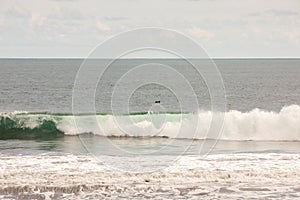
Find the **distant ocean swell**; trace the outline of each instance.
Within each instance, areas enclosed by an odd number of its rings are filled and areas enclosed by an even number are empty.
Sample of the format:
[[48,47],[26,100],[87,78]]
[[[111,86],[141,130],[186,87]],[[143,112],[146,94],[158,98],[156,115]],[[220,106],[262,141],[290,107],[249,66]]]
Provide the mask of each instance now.
[[[73,114],[58,114],[36,113],[14,112],[12,113],[0,113],[0,139],[53,139],[67,135],[76,135],[86,133],[91,133],[103,136],[130,137],[130,134],[122,132],[116,124],[112,115],[106,114],[101,114],[97,115],[97,120],[101,122],[102,131],[100,133],[99,129],[88,125],[91,116],[85,115],[77,116],[87,123],[84,128],[78,129],[75,125]],[[282,108],[279,112],[274,112],[257,109],[247,112],[242,112],[234,110],[226,112],[223,129],[219,139],[224,140],[257,140],[280,141],[300,141],[300,105],[291,105]],[[177,133],[182,123],[189,123],[188,119],[180,122],[181,114],[171,113],[167,113],[163,130],[157,135],[147,135],[150,137],[159,137],[178,138]],[[210,111],[201,111],[199,114],[199,121],[196,133],[187,133],[179,138],[194,139],[205,139],[207,131],[210,125],[212,114]],[[146,131],[155,128],[145,113],[135,114],[130,116],[137,126],[144,127]],[[127,126],[133,126],[131,123]],[[192,114],[183,114],[186,115],[194,115]]]

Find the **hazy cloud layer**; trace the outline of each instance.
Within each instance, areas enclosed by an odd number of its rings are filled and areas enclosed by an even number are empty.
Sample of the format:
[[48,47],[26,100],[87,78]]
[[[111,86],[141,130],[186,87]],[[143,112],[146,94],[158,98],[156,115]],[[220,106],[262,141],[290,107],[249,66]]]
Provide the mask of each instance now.
[[296,0],[276,0],[270,1],[248,0],[243,1],[235,0],[154,0],[113,0],[109,1],[99,0],[28,0],[24,1],[18,0],[0,0],[0,57],[86,57],[93,47],[108,38],[121,32],[143,27],[159,27],[177,30],[191,37],[203,46],[212,57],[300,57],[300,2]]

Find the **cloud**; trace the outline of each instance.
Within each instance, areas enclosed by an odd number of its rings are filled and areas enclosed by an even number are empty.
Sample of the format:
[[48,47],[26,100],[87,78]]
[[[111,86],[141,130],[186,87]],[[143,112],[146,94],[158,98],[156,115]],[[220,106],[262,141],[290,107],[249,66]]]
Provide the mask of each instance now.
[[262,16],[260,15],[263,13],[259,12],[251,12],[247,14],[247,16],[254,17]]
[[5,18],[18,19],[23,19],[30,18],[30,12],[28,10],[19,8],[17,7],[13,7],[11,8],[10,8],[3,12]]
[[0,12],[0,33],[2,40],[0,40],[2,46],[7,45],[12,45],[16,46],[25,45],[31,46],[36,45],[79,45],[89,45],[101,40],[111,29],[108,25],[97,19],[103,19],[79,9],[66,6],[54,7],[50,10],[31,10],[25,7],[17,6],[12,6],[7,8],[2,8],[3,12]]
[[127,18],[126,17],[114,16],[105,16],[104,19],[108,21],[117,21],[126,20]]
[[[146,27],[158,27],[172,29],[189,34],[198,42],[203,43],[213,56],[225,56],[231,54],[232,57],[241,55],[256,56],[275,56],[282,52],[279,47],[290,49],[286,54],[299,55],[300,44],[300,9],[298,0],[275,0],[271,3],[258,0],[246,0],[242,3],[238,0],[196,0],[198,2],[177,0],[173,1],[163,0],[142,1],[136,0],[118,0],[112,1],[92,0],[88,2],[83,0],[48,0],[44,1],[28,0],[24,1],[12,0],[1,0],[0,13],[0,48],[4,49],[10,47],[12,51],[27,45],[29,50],[24,52],[29,54],[31,46],[49,46],[49,54],[57,54],[56,50],[52,50],[51,46],[55,45],[64,47],[77,45],[81,46],[88,45],[93,45],[115,34],[137,28]],[[6,52],[0,49],[3,55]],[[71,54],[62,51],[62,54]],[[268,43],[268,46],[261,44]]]
[[63,2],[67,2],[77,1],[79,0],[77,0],[52,0],[50,1],[54,1],[61,2],[59,1]]
[[292,10],[284,10],[274,9],[270,9],[262,12],[251,12],[247,14],[248,16],[257,17],[265,15],[280,16],[280,17],[291,16],[296,16],[300,15],[300,12]]
[[107,31],[111,30],[109,26],[105,24],[98,19],[96,21],[96,26],[99,30],[103,31]]
[[290,31],[284,31],[283,34],[284,35],[292,42],[296,44],[299,44],[300,42],[300,31],[298,30],[294,30]]
[[190,34],[195,37],[202,39],[206,39],[209,40],[213,38],[215,36],[214,33],[211,32],[207,30],[199,28],[200,27],[195,27],[191,28],[187,30],[189,34]]
[[277,16],[296,16],[300,14],[300,12],[295,11],[291,10],[268,10],[267,13]]

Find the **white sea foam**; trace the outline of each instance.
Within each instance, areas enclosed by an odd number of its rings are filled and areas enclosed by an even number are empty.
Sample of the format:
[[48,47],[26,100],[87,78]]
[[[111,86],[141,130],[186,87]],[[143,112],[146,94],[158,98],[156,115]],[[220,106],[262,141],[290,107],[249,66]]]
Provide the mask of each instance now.
[[[249,112],[242,112],[234,110],[225,113],[224,126],[219,139],[226,140],[291,140],[300,140],[300,106],[296,105],[290,105],[292,106],[283,107],[280,112],[273,112],[256,109]],[[166,119],[168,120],[164,123],[163,130],[156,136],[166,136],[172,138],[180,137],[183,138],[191,138],[202,139],[206,138],[206,135],[209,128],[212,117],[212,112],[208,111],[201,111],[199,114],[198,128],[196,132],[185,133],[185,135],[178,136],[177,133],[180,128],[183,124],[189,125],[189,121],[185,119],[181,121],[179,114],[167,114]],[[75,127],[71,118],[64,118],[62,122],[58,124],[58,128],[68,134],[77,134],[81,132],[93,132],[91,133],[107,136],[123,136],[131,132],[123,132],[116,123],[112,116],[98,116],[98,122],[100,120],[101,132],[98,126],[88,126],[88,117],[82,119],[86,125],[79,128],[85,128],[81,130],[73,128]],[[138,118],[136,124],[128,124],[128,126],[136,126],[144,127],[145,131],[154,129],[153,124],[148,121],[150,120],[142,120],[144,116],[135,115],[131,118]],[[127,127],[126,131],[131,129]]]
[[[68,135],[74,135],[84,133],[91,133],[104,136],[136,136],[136,134],[132,134],[134,129],[138,127],[142,136],[165,136],[171,138],[179,138],[202,139],[207,138],[207,133],[209,129],[213,113],[209,111],[200,111],[198,115],[192,114],[166,114],[164,123],[162,123],[162,127],[157,128],[152,122],[150,118],[147,114],[124,116],[118,118],[129,118],[133,123],[124,123],[120,126],[116,121],[115,117],[111,115],[96,115],[97,123],[93,120],[93,116],[77,116],[77,125],[75,122],[74,116],[70,115],[27,114],[17,114],[13,113],[0,116],[7,117],[17,122],[16,124],[22,128],[26,127],[31,128],[38,127],[45,120],[53,121],[56,125],[57,129]],[[226,112],[224,120],[223,129],[219,136],[219,139],[226,140],[264,140],[277,141],[282,140],[293,141],[300,140],[300,105],[291,105],[282,108],[279,112],[266,111],[257,109],[247,112],[242,112],[234,110]],[[196,132],[193,128],[194,124],[190,120],[198,117],[198,123]],[[177,135],[181,126],[185,127],[184,134]]]
[[[0,155],[0,198],[6,198],[11,197],[43,199],[83,199],[124,198],[139,199],[143,198],[160,199],[192,198],[197,199],[238,199],[246,197],[250,199],[275,198],[282,199],[283,195],[287,198],[300,197],[300,154],[279,154],[272,153],[268,154],[244,154],[210,155],[206,157],[190,156],[184,156],[166,168],[152,173],[130,173],[111,170],[90,156],[84,155],[50,155],[12,156]],[[144,157],[139,163],[143,165],[147,163],[148,158]],[[132,164],[132,158],[127,158],[126,162],[128,165]]]

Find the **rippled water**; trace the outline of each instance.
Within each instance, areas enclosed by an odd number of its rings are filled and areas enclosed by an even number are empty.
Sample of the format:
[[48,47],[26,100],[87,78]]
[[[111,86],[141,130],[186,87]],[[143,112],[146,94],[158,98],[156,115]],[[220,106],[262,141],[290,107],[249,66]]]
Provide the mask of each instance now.
[[[129,111],[124,113],[123,102],[116,103],[117,113],[122,117],[129,116],[135,126],[145,128],[142,137],[122,132],[115,123],[111,107],[111,96],[116,83],[124,73],[136,66],[150,62],[147,60],[120,60],[112,64],[100,81],[95,92],[95,106],[98,120],[102,127],[102,131],[89,124],[92,119],[90,115],[84,114],[79,116],[86,126],[77,130],[72,113],[72,91],[76,74],[83,61],[78,59],[0,59],[0,199],[81,199],[126,198],[139,199],[144,198],[159,199],[163,198],[204,199],[220,198],[225,199],[283,199],[300,198],[300,176],[299,172],[300,138],[300,59],[219,59],[215,60],[223,79],[227,98],[223,130],[216,140],[206,140],[204,132],[209,128],[211,116],[209,91],[202,77],[181,60],[151,60],[151,63],[161,63],[170,66],[185,76],[195,90],[199,106],[196,111],[193,107],[186,106],[181,108],[175,95],[168,89],[158,85],[150,84],[138,88],[128,101]],[[196,132],[187,131],[178,136],[176,132],[183,121],[188,128],[193,117],[199,117],[199,126]],[[158,99],[166,110],[149,116],[149,111]],[[176,79],[171,79],[171,83],[178,86],[181,95],[185,96],[188,101],[192,101],[193,96],[188,96]],[[98,68],[103,68],[103,61],[95,60],[91,70],[96,72]],[[135,84],[135,80],[126,80],[124,86],[129,88]],[[165,122],[155,124],[155,119],[163,115]],[[154,134],[150,131],[156,130],[158,126],[163,126],[164,130]],[[207,141],[216,145],[212,149],[205,147]],[[127,94],[128,90],[122,90],[120,96]],[[157,76],[164,80],[164,75],[158,73]],[[196,61],[204,65],[208,61]],[[181,116],[188,116],[181,122]],[[90,82],[87,76],[86,83]]]

